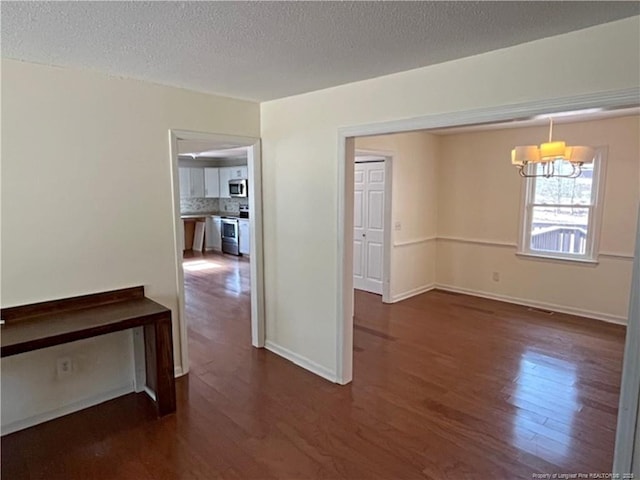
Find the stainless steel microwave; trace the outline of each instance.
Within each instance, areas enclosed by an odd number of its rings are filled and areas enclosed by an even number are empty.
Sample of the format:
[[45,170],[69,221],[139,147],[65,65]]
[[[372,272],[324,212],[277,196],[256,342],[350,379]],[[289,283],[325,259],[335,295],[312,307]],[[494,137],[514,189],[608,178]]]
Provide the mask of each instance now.
[[248,197],[248,180],[244,179],[229,180],[229,192],[231,197]]

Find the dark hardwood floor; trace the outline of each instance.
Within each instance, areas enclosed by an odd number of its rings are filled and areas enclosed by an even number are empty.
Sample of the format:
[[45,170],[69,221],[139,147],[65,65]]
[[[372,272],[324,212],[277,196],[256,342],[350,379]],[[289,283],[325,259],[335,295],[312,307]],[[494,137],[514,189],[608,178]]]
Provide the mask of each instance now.
[[2,438],[2,479],[212,479],[216,478],[355,479],[531,479],[534,473],[607,472],[611,467],[624,337],[624,328],[575,317],[541,312],[489,300],[435,291],[392,305],[382,305],[378,296],[356,291],[356,325],[354,335],[354,382],[348,386],[334,385],[269,352],[250,347],[248,261],[227,256],[210,255],[188,259],[185,271],[191,366],[190,374],[177,380],[177,414],[157,420],[150,399],[133,394]]

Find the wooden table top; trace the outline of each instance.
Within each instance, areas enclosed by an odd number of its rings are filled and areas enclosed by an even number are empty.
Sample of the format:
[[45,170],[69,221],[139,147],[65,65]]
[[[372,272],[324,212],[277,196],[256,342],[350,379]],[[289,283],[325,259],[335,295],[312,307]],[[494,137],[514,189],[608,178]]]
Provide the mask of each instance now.
[[0,330],[0,341],[2,357],[108,333],[135,327],[152,321],[171,312],[169,309],[145,297],[129,299],[107,304],[67,311],[47,313],[19,320],[8,321]]

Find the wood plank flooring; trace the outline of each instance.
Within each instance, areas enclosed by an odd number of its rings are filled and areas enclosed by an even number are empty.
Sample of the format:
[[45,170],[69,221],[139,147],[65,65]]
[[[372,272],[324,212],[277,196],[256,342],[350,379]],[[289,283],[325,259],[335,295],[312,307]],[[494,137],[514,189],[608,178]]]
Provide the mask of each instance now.
[[354,382],[348,386],[334,385],[269,352],[250,347],[249,263],[244,259],[214,254],[189,258],[185,265],[191,372],[177,381],[177,413],[157,421],[150,399],[133,394],[2,438],[2,479],[272,479],[531,479],[534,473],[607,472],[611,468],[624,337],[624,328],[576,317],[541,312],[489,300],[435,291],[392,305],[383,305],[378,296],[356,291],[354,346]]

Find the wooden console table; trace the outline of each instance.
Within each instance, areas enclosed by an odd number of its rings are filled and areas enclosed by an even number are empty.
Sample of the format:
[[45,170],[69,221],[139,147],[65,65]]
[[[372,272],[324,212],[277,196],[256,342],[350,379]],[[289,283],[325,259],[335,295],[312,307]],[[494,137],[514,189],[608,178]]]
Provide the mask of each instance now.
[[145,297],[144,288],[140,286],[65,299],[1,309],[1,316],[5,323],[1,328],[0,343],[0,356],[5,357],[132,328],[143,327],[144,331],[146,383],[148,388],[154,392],[158,415],[162,416],[176,411],[171,313],[169,309]]

